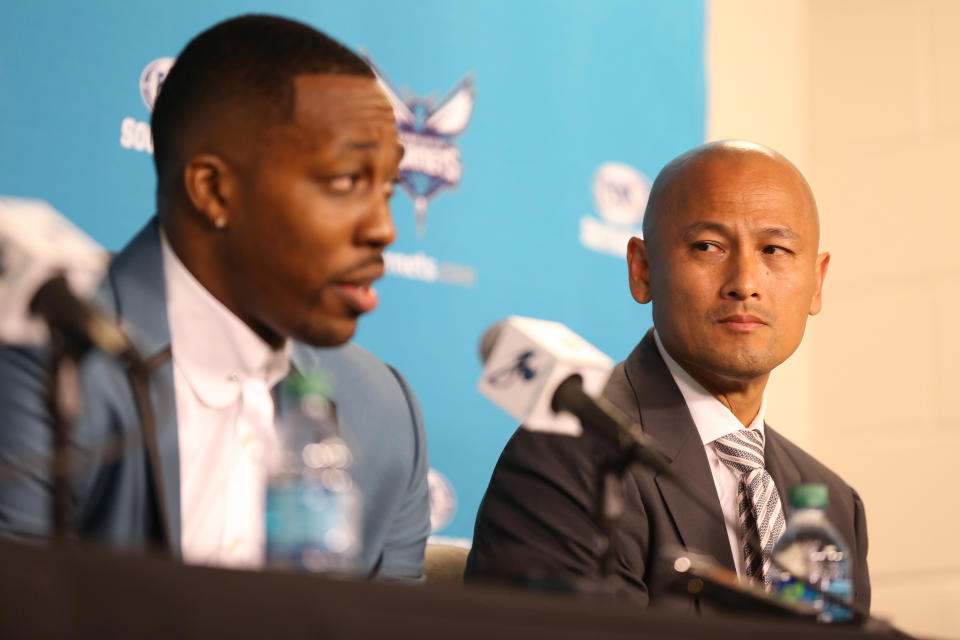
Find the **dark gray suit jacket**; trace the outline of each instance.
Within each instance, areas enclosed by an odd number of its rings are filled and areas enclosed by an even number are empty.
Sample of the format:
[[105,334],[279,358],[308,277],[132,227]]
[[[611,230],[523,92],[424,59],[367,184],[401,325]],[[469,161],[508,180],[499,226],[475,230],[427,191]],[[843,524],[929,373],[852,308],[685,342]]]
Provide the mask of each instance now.
[[[518,430],[509,441],[498,463],[478,514],[465,578],[522,581],[589,577],[597,575],[602,537],[594,519],[599,464],[613,453],[606,441],[588,433],[576,438]],[[682,545],[708,554],[731,570],[735,568],[721,510],[703,444],[681,394],[658,351],[651,330],[625,361],[615,367],[603,395],[631,418],[638,421],[672,461],[671,470],[701,488],[715,502],[709,513],[685,494],[671,479],[634,464],[625,480],[626,506],[616,543],[618,549],[617,580],[622,590],[644,604],[667,599],[669,567],[659,561],[668,545]],[[854,569],[854,602],[866,611],[869,607],[870,591],[866,560],[867,536],[863,505],[857,493],[838,476],[774,430],[765,426],[765,460],[789,517],[787,494],[791,486],[804,482],[825,483],[829,489],[828,518],[849,545]]]
[[[137,549],[154,546],[166,538],[174,554],[179,555],[181,526],[178,430],[171,361],[163,356],[170,344],[161,249],[157,223],[154,219],[113,259],[98,296],[103,309],[123,321],[141,352],[160,363],[150,376],[149,387],[157,433],[147,434],[145,447],[129,378],[120,363],[95,350],[82,359],[79,373],[86,408],[73,428],[73,452],[79,469],[73,476],[79,536],[111,546]],[[332,375],[340,432],[350,444],[354,458],[353,476],[363,495],[363,542],[361,570],[388,578],[415,579],[421,576],[425,543],[429,532],[426,438],[417,400],[401,375],[362,348],[349,343],[337,348],[318,349],[294,342],[291,358],[294,370],[322,369]],[[50,536],[52,491],[49,464],[52,446],[52,427],[44,396],[47,375],[44,349],[0,348],[0,536],[22,538]],[[126,446],[118,453],[109,447],[119,444]]]

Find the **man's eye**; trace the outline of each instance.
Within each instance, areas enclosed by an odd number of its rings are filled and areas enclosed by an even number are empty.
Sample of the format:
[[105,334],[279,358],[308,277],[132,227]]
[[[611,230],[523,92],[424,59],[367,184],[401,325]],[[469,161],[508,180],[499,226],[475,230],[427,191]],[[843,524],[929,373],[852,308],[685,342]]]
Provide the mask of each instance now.
[[710,242],[703,241],[701,242],[694,242],[691,246],[695,251],[706,252],[715,251],[719,249],[714,243]]
[[333,191],[339,193],[348,193],[355,188],[359,178],[359,176],[355,174],[346,174],[344,175],[336,176],[328,181],[329,188]]
[[771,255],[785,255],[791,253],[789,249],[782,247],[774,245],[770,245],[763,248],[763,253]]

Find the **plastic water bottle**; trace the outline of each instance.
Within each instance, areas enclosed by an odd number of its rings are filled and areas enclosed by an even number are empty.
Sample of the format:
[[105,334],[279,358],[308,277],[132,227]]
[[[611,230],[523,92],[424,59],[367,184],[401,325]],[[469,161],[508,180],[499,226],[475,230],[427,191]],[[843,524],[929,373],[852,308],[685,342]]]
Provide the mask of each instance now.
[[826,518],[825,512],[828,502],[828,488],[821,484],[801,484],[791,488],[789,496],[792,512],[787,521],[787,528],[772,551],[776,563],[771,568],[774,591],[784,601],[815,613],[819,622],[840,622],[852,619],[852,610],[839,604],[828,601],[804,584],[804,576],[821,591],[836,596],[849,604],[852,598],[851,565],[847,546]]
[[361,548],[361,496],[350,474],[352,455],[346,443],[339,437],[334,408],[329,399],[332,385],[322,374],[301,375],[293,373],[282,383],[275,439],[269,448],[266,500],[266,563],[273,567],[339,574],[353,573]]

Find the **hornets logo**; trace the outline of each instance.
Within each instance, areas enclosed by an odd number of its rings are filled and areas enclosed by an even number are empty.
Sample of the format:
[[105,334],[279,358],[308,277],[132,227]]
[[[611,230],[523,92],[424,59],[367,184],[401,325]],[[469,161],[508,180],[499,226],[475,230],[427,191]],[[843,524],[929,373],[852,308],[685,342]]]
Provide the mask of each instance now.
[[466,76],[443,98],[436,102],[433,97],[422,98],[410,95],[402,98],[382,72],[366,56],[393,108],[400,138],[406,151],[400,165],[400,185],[413,200],[418,233],[425,233],[428,201],[443,190],[455,188],[459,184],[463,171],[460,151],[455,145],[455,140],[468,125],[475,101],[474,81],[470,75]]

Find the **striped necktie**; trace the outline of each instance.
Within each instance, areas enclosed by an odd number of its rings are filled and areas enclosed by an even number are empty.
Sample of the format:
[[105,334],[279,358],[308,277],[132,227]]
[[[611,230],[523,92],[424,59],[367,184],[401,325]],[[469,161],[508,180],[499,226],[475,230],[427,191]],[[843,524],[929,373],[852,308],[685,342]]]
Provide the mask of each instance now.
[[[756,430],[742,429],[714,441],[716,453],[721,460],[739,475],[737,498],[739,519],[740,538],[743,545],[745,575],[762,581],[769,586],[771,557],[774,546],[785,528],[785,520],[779,495],[773,479],[764,467],[764,447],[763,434]],[[752,541],[760,540],[761,549],[756,549]]]

